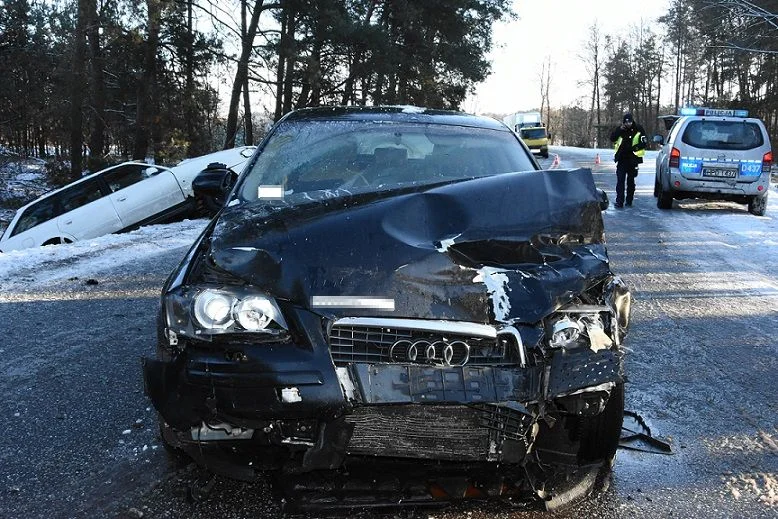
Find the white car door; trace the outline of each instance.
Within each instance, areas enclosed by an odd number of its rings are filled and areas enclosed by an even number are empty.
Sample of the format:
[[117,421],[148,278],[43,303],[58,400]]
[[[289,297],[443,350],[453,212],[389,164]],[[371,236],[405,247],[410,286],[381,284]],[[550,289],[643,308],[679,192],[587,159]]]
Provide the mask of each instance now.
[[153,217],[185,201],[184,195],[174,175],[169,169],[160,167],[141,164],[126,164],[107,171],[102,175],[111,190],[109,197],[115,208],[124,228],[137,224]]
[[78,240],[87,239],[112,233],[120,230],[123,226],[109,198],[102,192],[98,178],[92,178],[75,185],[58,195],[62,213],[57,219],[58,228],[65,234],[69,235]]

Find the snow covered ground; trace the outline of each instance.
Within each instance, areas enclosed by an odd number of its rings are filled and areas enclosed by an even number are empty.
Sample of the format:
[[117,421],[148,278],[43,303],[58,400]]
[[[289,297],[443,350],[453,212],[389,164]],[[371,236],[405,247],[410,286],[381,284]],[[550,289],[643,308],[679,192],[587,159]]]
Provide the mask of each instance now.
[[[32,248],[0,254],[0,302],[23,301],[26,293],[37,292],[49,285],[72,278],[89,279],[102,272],[120,270],[125,273],[132,271],[133,266],[177,248],[183,248],[191,245],[207,224],[206,218],[163,225],[146,226],[129,233],[108,235],[76,243]],[[39,292],[34,299],[42,300]]]

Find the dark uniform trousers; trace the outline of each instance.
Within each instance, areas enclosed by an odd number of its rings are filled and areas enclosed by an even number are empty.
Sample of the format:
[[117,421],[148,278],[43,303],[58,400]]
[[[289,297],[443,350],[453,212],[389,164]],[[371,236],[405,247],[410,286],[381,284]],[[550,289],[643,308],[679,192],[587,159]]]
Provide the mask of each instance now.
[[616,175],[617,173],[616,196],[616,205],[623,205],[625,201],[625,181],[626,183],[626,203],[631,204],[633,200],[635,189],[635,179],[637,175],[638,165],[624,160],[617,162]]

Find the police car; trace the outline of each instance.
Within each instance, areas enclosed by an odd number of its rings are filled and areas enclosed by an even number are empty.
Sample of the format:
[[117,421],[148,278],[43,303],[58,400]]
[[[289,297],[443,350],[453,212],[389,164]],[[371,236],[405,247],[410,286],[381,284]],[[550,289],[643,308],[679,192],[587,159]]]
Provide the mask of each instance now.
[[683,108],[677,116],[665,116],[665,121],[672,122],[666,142],[662,136],[656,135],[653,140],[662,145],[656,160],[656,169],[654,195],[659,209],[672,209],[673,199],[699,198],[734,201],[740,203],[747,203],[749,212],[760,216],[765,214],[767,204],[770,173],[773,157],[770,140],[764,125],[760,119],[749,117],[747,110],[729,110],[705,108]]

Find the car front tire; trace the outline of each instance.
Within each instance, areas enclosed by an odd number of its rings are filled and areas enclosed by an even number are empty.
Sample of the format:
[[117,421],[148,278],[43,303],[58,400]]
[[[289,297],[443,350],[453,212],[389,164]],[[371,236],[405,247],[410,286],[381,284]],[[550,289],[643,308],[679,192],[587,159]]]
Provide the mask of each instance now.
[[600,476],[607,476],[612,467],[620,440],[624,413],[624,383],[618,383],[613,388],[603,411],[593,416],[563,415],[557,418],[556,423],[550,427],[543,421],[539,422],[540,428],[537,449],[538,460],[549,478],[546,482],[547,495],[543,496],[547,510],[556,510],[567,507],[584,498],[596,489]]
[[619,383],[613,389],[604,410],[599,415],[579,417],[580,448],[578,454],[579,462],[584,463],[602,460],[609,464],[613,461],[619,444],[624,414],[624,383]]

